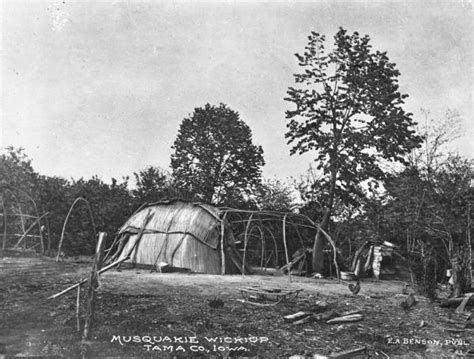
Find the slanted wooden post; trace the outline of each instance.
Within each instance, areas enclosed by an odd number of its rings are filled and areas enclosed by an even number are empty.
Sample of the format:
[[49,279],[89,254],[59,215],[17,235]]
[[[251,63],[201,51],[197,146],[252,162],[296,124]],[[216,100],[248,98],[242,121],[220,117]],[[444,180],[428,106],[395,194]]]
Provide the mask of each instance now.
[[95,308],[95,303],[98,286],[98,272],[102,267],[104,252],[104,246],[105,242],[106,234],[105,232],[100,232],[93,264],[89,281],[88,280],[87,303],[86,316],[83,335],[83,340],[87,340],[89,336],[92,326]]

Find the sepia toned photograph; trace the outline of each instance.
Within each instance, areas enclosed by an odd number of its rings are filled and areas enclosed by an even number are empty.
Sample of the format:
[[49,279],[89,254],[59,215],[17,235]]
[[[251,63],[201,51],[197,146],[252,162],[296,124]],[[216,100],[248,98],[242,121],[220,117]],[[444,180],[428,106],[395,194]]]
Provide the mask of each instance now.
[[331,0],[297,1],[5,0],[0,5],[0,358],[229,358],[474,358],[474,279],[472,227],[474,206],[473,36],[473,1]]

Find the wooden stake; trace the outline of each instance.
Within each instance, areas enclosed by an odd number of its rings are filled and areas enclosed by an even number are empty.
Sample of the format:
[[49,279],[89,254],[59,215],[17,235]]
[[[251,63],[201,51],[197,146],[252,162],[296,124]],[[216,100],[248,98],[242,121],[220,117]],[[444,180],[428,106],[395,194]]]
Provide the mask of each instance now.
[[98,272],[101,268],[103,260],[106,233],[100,232],[95,254],[94,263],[92,267],[87,294],[87,304],[85,324],[84,325],[83,340],[87,340],[89,336],[92,327],[95,309],[95,303],[97,294],[98,284]]

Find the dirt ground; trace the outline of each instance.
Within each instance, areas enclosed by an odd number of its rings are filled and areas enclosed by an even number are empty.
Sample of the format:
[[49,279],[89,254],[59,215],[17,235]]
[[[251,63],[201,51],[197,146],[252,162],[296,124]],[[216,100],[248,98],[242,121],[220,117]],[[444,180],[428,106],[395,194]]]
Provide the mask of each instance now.
[[[284,276],[255,275],[229,276],[177,273],[150,273],[146,270],[133,269],[120,271],[112,270],[101,276],[95,322],[90,340],[82,343],[81,336],[76,327],[75,308],[76,290],[56,299],[48,300],[47,297],[62,290],[88,275],[91,263],[68,261],[64,263],[57,263],[50,259],[7,252],[0,260],[0,356],[91,357],[109,356],[120,357],[213,357],[276,357],[296,355],[311,357],[316,354],[324,355],[361,347],[367,348],[361,357],[399,358],[468,356],[474,348],[474,330],[462,327],[463,319],[451,309],[440,308],[439,304],[418,296],[416,305],[405,311],[400,305],[403,282],[363,280],[359,294],[353,295],[345,283],[334,280],[293,277],[291,282]],[[240,302],[242,298],[239,288],[250,286],[295,289],[303,289],[297,297],[273,306],[258,306]],[[341,313],[360,309],[364,319],[356,323],[328,324],[324,321],[314,321],[299,325],[284,320],[283,316],[301,311],[324,312],[331,310]],[[327,302],[327,308],[321,308],[321,302]]]

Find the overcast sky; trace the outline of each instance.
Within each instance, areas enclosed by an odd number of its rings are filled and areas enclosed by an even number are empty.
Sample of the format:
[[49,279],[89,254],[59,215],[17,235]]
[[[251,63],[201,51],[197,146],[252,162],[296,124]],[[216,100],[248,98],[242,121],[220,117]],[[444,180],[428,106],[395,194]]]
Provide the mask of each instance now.
[[465,156],[474,157],[474,125],[472,119],[472,5],[469,1],[411,2],[352,2],[335,1],[259,3],[143,2],[130,1],[82,2],[65,0],[57,2],[2,2],[1,79],[1,147],[12,145],[25,148],[36,170],[43,174],[77,178],[98,175],[108,182],[111,177],[120,178],[151,165],[169,168],[171,150],[180,122],[198,107],[223,102],[239,113],[252,130],[255,143],[262,145],[266,162],[264,176],[282,178],[301,175],[308,167],[311,156],[290,156],[285,140],[285,110],[291,106],[283,100],[298,68],[294,53],[302,52],[311,31],[326,34],[330,41],[340,25],[348,30],[370,35],[374,48],[385,51],[401,72],[400,89],[410,95],[405,107],[421,120],[420,108],[429,109],[434,117],[442,117],[447,109],[457,110],[462,115],[463,137],[456,142],[456,149]]

